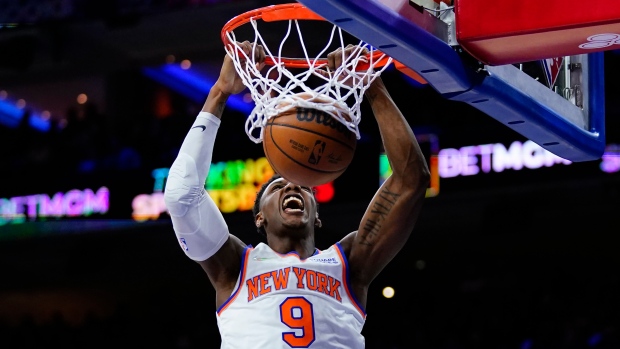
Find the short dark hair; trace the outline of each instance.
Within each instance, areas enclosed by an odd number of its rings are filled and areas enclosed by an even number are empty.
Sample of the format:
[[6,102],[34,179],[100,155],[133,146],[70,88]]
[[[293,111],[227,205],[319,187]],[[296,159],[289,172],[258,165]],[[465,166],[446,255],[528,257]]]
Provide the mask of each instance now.
[[[260,202],[263,195],[266,189],[271,183],[280,178],[282,178],[282,176],[276,173],[269,179],[264,183],[263,183],[257,194],[252,210],[253,216],[253,220],[255,221],[257,215],[260,211]],[[258,233],[266,237],[266,231],[262,225],[257,228]],[[316,210],[318,214],[318,207],[319,205],[317,201],[316,206]],[[316,195],[314,188],[312,189],[313,195]]]
[[[262,185],[256,196],[256,197],[253,208],[252,207],[253,217],[254,221],[256,219],[256,215],[260,212],[260,202],[263,195],[267,187],[274,181],[282,177],[279,174],[275,173],[271,178]],[[266,236],[266,232],[263,226],[261,224],[261,226],[257,228],[258,233],[264,236]]]

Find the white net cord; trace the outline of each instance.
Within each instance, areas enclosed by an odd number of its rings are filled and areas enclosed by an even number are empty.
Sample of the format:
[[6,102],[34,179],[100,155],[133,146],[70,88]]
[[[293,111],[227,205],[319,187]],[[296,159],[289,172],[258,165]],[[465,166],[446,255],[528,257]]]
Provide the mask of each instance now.
[[[225,33],[232,44],[226,48],[226,52],[232,59],[238,74],[250,91],[255,106],[246,121],[246,134],[255,143],[262,142],[264,127],[270,118],[295,107],[322,110],[343,124],[356,135],[357,139],[361,138],[358,127],[361,119],[360,109],[364,93],[373,81],[391,64],[392,60],[384,54],[378,59],[373,56],[374,48],[368,46],[361,40],[349,55],[345,56],[345,47],[342,30],[334,24],[328,43],[315,58],[310,58],[304,43],[298,20],[289,20],[287,32],[278,49],[278,54],[274,55],[266,44],[259,32],[256,19],[249,20],[255,32],[251,54],[247,55],[239,46],[233,31]],[[297,30],[304,55],[303,59],[309,67],[295,75],[281,60],[283,47],[290,35],[293,21]],[[335,33],[338,33],[342,52],[342,65],[334,71],[330,71],[326,64],[318,62],[332,44]],[[260,72],[258,63],[254,61],[256,48],[259,44],[263,46],[266,56],[270,57],[274,64],[263,68],[264,72]],[[312,88],[306,84],[311,77],[322,82]],[[355,71],[360,62],[368,63],[369,69],[362,71]],[[389,61],[379,68],[378,63],[385,58]],[[304,93],[306,97],[302,98],[298,93]],[[325,99],[329,99],[331,103],[324,103]]]

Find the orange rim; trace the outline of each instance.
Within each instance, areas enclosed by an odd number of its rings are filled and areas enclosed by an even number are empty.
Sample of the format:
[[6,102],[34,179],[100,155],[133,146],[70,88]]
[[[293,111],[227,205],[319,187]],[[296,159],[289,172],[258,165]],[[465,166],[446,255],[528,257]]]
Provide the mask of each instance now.
[[[272,5],[249,11],[234,17],[225,24],[221,32],[221,39],[225,47],[233,46],[227,36],[228,33],[243,25],[248,23],[252,20],[261,19],[266,22],[294,20],[309,20],[326,21],[326,20],[300,3],[283,4]],[[303,58],[294,58],[280,57],[280,62],[289,68],[309,68],[307,60]],[[368,59],[373,61],[375,67],[381,67],[387,64],[389,57],[380,58],[385,54],[380,51],[376,50],[371,54],[367,55]],[[323,65],[328,63],[327,58],[319,58],[310,60],[315,62],[319,65]],[[357,67],[357,70],[366,70],[370,68],[370,64],[361,62]],[[272,65],[277,64],[269,57],[265,57],[265,64]]]

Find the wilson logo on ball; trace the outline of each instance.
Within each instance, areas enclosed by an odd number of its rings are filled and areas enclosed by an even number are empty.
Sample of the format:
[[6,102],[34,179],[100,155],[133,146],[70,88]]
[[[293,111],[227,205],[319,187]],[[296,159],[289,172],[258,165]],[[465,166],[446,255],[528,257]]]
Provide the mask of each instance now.
[[345,125],[331,117],[330,115],[325,112],[314,109],[301,108],[297,108],[297,120],[304,122],[314,122],[320,125],[332,128],[345,135],[349,139],[354,135]]

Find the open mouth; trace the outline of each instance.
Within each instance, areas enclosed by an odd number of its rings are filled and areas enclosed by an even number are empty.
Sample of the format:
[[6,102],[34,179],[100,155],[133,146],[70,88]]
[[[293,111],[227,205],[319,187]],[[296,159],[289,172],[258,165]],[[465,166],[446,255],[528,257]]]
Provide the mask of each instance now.
[[282,209],[287,213],[299,212],[303,212],[304,208],[304,204],[303,200],[300,196],[296,195],[292,195],[287,197],[283,200],[282,207]]

